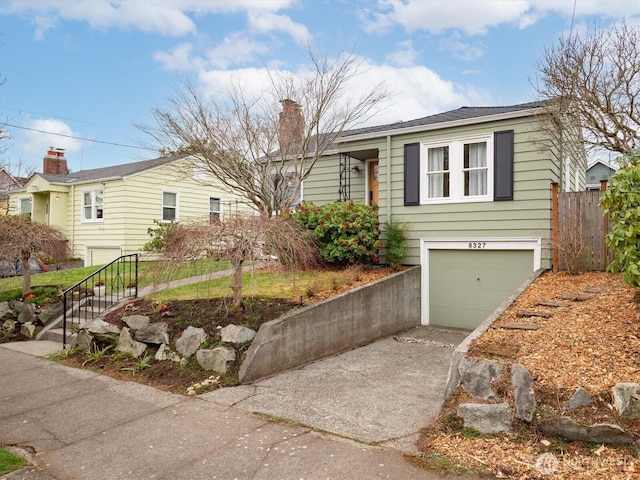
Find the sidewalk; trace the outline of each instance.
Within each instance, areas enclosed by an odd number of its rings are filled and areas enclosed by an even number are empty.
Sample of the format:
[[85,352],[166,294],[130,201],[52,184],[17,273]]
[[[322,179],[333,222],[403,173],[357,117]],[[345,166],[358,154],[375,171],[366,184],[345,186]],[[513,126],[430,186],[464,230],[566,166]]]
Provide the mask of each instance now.
[[[81,479],[93,480],[130,479],[140,480],[153,479],[353,479],[437,479],[442,477],[415,466],[399,452],[321,433],[310,428],[271,420],[267,417],[221,404],[220,398],[189,397],[163,392],[134,382],[120,381],[91,372],[68,367],[5,348],[0,348],[0,444],[17,446],[34,453],[29,460],[48,475],[29,467],[0,478],[16,480]],[[279,398],[278,403],[285,405],[290,399]]]

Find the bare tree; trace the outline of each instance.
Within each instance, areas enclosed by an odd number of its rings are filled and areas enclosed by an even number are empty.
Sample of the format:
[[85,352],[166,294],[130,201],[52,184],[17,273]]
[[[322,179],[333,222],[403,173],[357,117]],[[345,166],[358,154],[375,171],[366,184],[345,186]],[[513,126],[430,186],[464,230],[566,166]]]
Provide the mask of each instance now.
[[221,182],[231,191],[243,194],[253,203],[261,214],[269,216],[275,212],[286,210],[294,203],[302,182],[308,177],[317,161],[343,131],[367,120],[377,112],[382,101],[389,96],[382,82],[371,89],[363,89],[356,95],[355,81],[363,72],[359,60],[353,55],[344,55],[333,61],[310,54],[312,69],[308,74],[300,76],[283,72],[271,72],[265,90],[250,98],[238,84],[230,88],[221,98],[210,101],[191,84],[185,83],[180,91],[169,100],[166,108],[154,110],[155,126],[138,126],[153,138],[163,153],[191,154],[193,160],[187,163],[189,177],[194,178],[194,169],[209,173]]
[[242,291],[243,267],[254,261],[275,258],[284,268],[306,266],[314,261],[314,252],[308,232],[291,219],[280,216],[271,217],[237,214],[228,216],[224,222],[212,222],[208,219],[187,221],[178,223],[166,231],[166,237],[158,264],[165,271],[178,268],[185,263],[206,257],[229,261],[233,267],[233,309],[240,310],[243,304]]
[[[574,33],[561,37],[556,45],[546,48],[537,65],[538,75],[534,86],[551,121],[544,127],[560,148],[575,148],[570,139],[592,148],[603,149],[623,155],[627,155],[640,146],[640,27],[622,21],[607,30],[598,28],[586,34]],[[567,135],[572,129],[579,130],[579,135]]]
[[17,216],[0,216],[0,259],[13,263],[18,260],[22,261],[23,271],[23,285],[22,290],[23,296],[31,292],[31,273],[29,259],[36,254],[45,256],[53,260],[63,260],[70,257],[68,243],[64,234],[54,227]]

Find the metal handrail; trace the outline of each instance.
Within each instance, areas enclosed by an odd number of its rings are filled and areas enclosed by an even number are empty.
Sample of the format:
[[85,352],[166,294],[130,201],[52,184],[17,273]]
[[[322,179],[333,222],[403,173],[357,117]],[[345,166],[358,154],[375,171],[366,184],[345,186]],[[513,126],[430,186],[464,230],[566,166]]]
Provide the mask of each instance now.
[[61,293],[63,305],[63,347],[67,346],[67,324],[80,326],[80,324],[94,319],[102,314],[109,308],[126,298],[138,298],[138,267],[139,253],[121,256],[83,279]]

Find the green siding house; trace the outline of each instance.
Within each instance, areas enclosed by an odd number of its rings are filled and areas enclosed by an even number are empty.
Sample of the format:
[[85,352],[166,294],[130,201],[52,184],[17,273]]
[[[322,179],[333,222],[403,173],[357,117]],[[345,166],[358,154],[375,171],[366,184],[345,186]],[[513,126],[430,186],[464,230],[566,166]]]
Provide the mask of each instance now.
[[203,178],[204,172],[195,170],[189,174],[188,165],[193,165],[187,158],[165,157],[102,168],[69,172],[63,149],[51,149],[43,160],[43,172],[33,174],[22,189],[10,193],[10,214],[30,213],[32,220],[58,227],[70,240],[74,256],[83,259],[86,266],[108,263],[121,255],[140,252],[144,244],[149,241],[148,228],[155,226],[154,221],[167,222],[206,217],[222,219],[226,213],[251,209],[245,199],[223,189],[220,183],[208,177]]
[[317,203],[351,199],[358,202],[378,204],[381,223],[394,218],[409,225],[409,241],[404,263],[422,266],[422,323],[463,328],[474,328],[493,312],[536,269],[551,268],[552,184],[557,183],[561,190],[579,191],[585,189],[585,157],[562,159],[541,137],[539,103],[529,103],[502,107],[467,107],[410,121],[349,131],[342,135],[331,152],[319,160],[302,187],[303,199]]

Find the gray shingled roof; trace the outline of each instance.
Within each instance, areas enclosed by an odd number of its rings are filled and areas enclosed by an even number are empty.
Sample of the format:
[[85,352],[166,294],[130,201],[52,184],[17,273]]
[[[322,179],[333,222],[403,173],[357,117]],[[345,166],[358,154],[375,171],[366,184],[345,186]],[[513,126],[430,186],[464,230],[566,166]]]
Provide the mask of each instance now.
[[60,175],[37,173],[42,177],[51,183],[68,184],[84,183],[109,179],[122,178],[136,174],[147,170],[153,168],[161,166],[176,160],[180,157],[166,156],[148,160],[106,167],[72,172],[66,175]]
[[342,134],[342,138],[357,135],[388,131],[406,128],[424,126],[462,120],[468,120],[488,116],[502,114],[514,113],[525,110],[541,107],[543,102],[531,102],[508,106],[470,107],[462,107],[457,109],[420,118],[408,121],[384,125],[369,127],[365,127],[347,131]]

